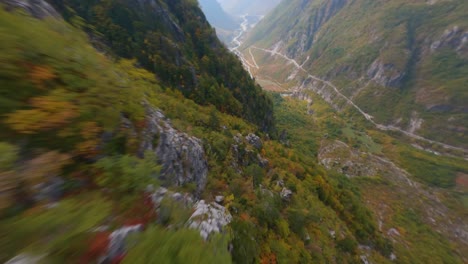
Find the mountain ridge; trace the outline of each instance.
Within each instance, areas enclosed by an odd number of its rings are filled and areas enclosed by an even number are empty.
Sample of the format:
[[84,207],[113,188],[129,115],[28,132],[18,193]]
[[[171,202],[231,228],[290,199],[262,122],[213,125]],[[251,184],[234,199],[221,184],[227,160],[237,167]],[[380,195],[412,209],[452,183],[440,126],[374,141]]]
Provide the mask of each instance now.
[[[136,58],[144,68],[157,74],[158,78],[165,84],[179,90],[185,96],[203,104],[212,104],[222,111],[244,117],[258,123],[260,128],[265,131],[273,128],[271,102],[245,71],[235,56],[230,53],[216,36],[215,31],[206,20],[196,1],[185,1],[141,0],[137,2],[126,0],[118,2],[110,1],[97,1],[93,0],[85,3],[74,0],[51,0],[50,3],[69,21],[77,21],[84,20],[86,31],[102,41],[107,46],[111,48],[106,50],[124,58]],[[255,109],[253,105],[264,106]]]

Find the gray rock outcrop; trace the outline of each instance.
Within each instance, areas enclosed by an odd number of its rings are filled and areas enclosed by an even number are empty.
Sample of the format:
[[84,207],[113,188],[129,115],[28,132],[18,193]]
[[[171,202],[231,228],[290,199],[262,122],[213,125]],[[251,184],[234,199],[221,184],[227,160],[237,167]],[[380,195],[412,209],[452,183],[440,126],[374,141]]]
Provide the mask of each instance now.
[[225,198],[223,198],[225,197],[220,195],[215,197],[215,202],[219,204],[222,204],[223,203]]
[[258,149],[261,149],[263,145],[262,141],[261,141],[260,137],[252,133],[249,134],[245,137],[247,138],[245,138],[248,143]]
[[191,208],[193,205],[195,200],[193,196],[191,194],[185,193],[181,193],[169,191],[169,190],[163,187],[159,187],[155,192],[151,194],[151,198],[153,205],[157,211],[159,208],[163,199],[168,198],[180,203],[180,205],[185,207],[186,208]]
[[375,81],[377,83],[383,86],[388,87],[398,87],[405,76],[406,73],[399,70],[394,64],[390,63],[383,63],[380,59],[376,59],[372,64],[367,72],[368,77]]
[[58,177],[53,177],[47,181],[39,184],[35,186],[35,189],[37,189],[37,193],[34,198],[37,202],[44,201],[53,202],[57,202],[62,196],[63,195],[64,181],[62,178]]
[[290,190],[284,187],[283,188],[280,194],[282,199],[288,201],[291,199],[293,192]]
[[197,187],[197,191],[201,192],[204,188],[206,184],[208,171],[208,165],[201,140],[197,138],[181,132],[173,128],[169,120],[165,117],[163,113],[158,110],[152,108],[148,108],[147,113],[147,126],[142,132],[140,150],[141,156],[146,150],[154,151],[162,165],[161,174],[161,179],[179,186],[189,183],[195,183]]
[[456,25],[446,29],[441,36],[434,40],[430,45],[430,52],[434,52],[442,48],[447,47],[453,49],[459,53],[460,55],[464,54],[466,56],[468,49],[468,45],[466,45],[468,42],[468,31],[464,30],[460,27]]
[[35,17],[40,19],[51,16],[56,18],[60,17],[57,11],[49,4],[43,0],[0,0],[0,3],[4,3],[7,9],[8,10],[14,8],[20,8],[24,10],[28,13]]
[[200,235],[206,240],[213,233],[221,233],[226,225],[227,225],[232,221],[232,217],[228,210],[224,207],[216,203],[207,203],[203,200],[200,200],[194,207],[195,211],[190,218],[188,222],[189,228],[196,229],[200,231]]
[[235,144],[231,145],[231,149],[233,158],[232,167],[236,169],[240,174],[241,170],[240,167],[246,167],[253,164],[257,164],[259,166],[264,168],[268,167],[269,163],[268,159],[262,157],[258,151],[262,149],[263,143],[259,136],[251,133],[244,137],[240,134],[238,134],[233,137]]
[[142,231],[143,227],[140,223],[139,225],[127,226],[123,227],[112,232],[109,236],[109,245],[107,251],[105,255],[99,258],[98,263],[108,263],[117,257],[121,256],[125,254],[127,250],[125,240],[127,236],[133,233],[137,233]]

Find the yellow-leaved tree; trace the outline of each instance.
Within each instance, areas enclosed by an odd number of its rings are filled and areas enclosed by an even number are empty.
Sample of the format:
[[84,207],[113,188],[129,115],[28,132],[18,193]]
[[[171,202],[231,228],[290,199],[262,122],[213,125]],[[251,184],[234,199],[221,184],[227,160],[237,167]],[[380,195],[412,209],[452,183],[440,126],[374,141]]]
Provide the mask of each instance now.
[[24,134],[33,134],[39,132],[61,127],[71,122],[76,117],[79,115],[78,111],[78,107],[71,102],[67,100],[70,95],[65,93],[65,91],[57,90],[50,94],[50,95],[35,97],[30,100],[30,105],[33,109],[20,110],[7,114],[5,122],[9,127],[18,132]]

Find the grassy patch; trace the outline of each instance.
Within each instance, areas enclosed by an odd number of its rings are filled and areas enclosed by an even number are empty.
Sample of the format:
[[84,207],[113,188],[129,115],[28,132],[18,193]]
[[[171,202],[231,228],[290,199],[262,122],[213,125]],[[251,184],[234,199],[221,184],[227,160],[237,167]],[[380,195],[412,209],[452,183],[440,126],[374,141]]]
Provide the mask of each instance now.
[[432,155],[417,151],[406,151],[401,154],[401,161],[411,174],[420,180],[432,186],[447,188],[455,186],[455,181],[456,175],[459,170],[464,170],[466,169],[457,164],[455,164],[444,158],[437,156],[432,156]]

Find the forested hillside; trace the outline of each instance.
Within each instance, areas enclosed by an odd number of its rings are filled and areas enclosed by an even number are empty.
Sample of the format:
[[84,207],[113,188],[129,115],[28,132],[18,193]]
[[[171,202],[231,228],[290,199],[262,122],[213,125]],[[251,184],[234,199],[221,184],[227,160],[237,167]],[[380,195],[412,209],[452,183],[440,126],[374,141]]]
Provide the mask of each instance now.
[[[165,1],[53,1],[58,13],[44,1],[3,0],[0,10],[0,153],[0,210],[0,261],[59,263],[357,263],[363,259],[381,263],[388,263],[394,254],[393,243],[379,232],[375,216],[364,206],[360,192],[351,181],[341,174],[328,174],[304,145],[290,144],[285,132],[276,140],[266,132],[273,131],[272,102],[249,77],[236,59],[220,45],[195,2],[187,0]],[[450,255],[451,248],[443,246],[444,259],[457,263],[459,257]],[[412,258],[411,250],[399,247],[397,255]]]
[[169,87],[178,89],[184,96],[202,104],[213,104],[221,111],[243,117],[259,125],[263,131],[268,131],[273,125],[271,103],[265,96],[259,87],[248,76],[235,56],[229,53],[217,38],[214,29],[210,27],[198,5],[197,1],[176,0],[172,1],[154,0],[133,1],[129,0],[117,1],[100,1],[54,0],[50,2],[63,14],[64,18],[77,26],[80,26],[98,42],[102,42],[111,48],[112,53],[125,58],[136,58],[142,67],[157,74],[158,79],[164,84]]

